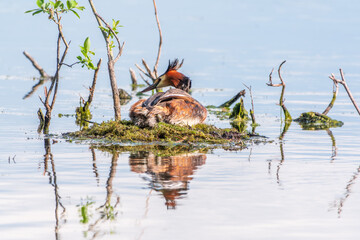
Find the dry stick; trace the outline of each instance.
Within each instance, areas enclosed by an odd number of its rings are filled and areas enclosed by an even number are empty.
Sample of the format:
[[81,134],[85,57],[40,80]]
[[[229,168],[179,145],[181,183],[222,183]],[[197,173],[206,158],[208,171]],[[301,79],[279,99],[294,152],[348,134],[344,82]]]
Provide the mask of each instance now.
[[327,115],[332,108],[335,102],[338,92],[339,88],[338,86],[338,82],[334,81],[332,82],[334,83],[333,90],[333,96],[331,101],[328,106],[323,112],[322,114],[325,115]]
[[133,69],[129,68],[130,75],[131,77],[132,85],[135,86],[137,85],[137,80],[135,71]]
[[144,76],[140,73],[140,76],[148,86],[152,85],[146,80]]
[[143,73],[148,77],[154,80],[152,76],[150,75],[152,74],[145,71],[145,70],[141,68],[138,64],[135,64],[136,67]]
[[153,81],[157,78],[154,72],[151,71],[150,68],[144,59],[142,59],[142,62],[147,71],[150,75]]
[[110,48],[110,44],[109,37],[104,30],[101,29],[106,45],[107,50],[108,62],[108,69],[109,75],[112,91],[113,97],[113,101],[115,116],[115,120],[121,120],[121,107],[119,95],[116,78],[114,67],[114,66],[116,62],[120,57],[122,53],[124,46],[124,42],[122,45],[120,42],[116,34],[110,26],[97,12],[94,5],[92,0],[88,0],[93,12],[99,26],[99,27],[103,27],[101,22],[103,22],[115,38],[118,44],[118,53],[115,58],[114,58],[112,50]]
[[31,61],[32,65],[38,70],[41,77],[44,78],[50,78],[50,77],[40,65],[30,56],[30,54],[25,51],[23,53],[27,59]]
[[[45,101],[43,101],[40,96],[40,99],[44,106],[46,110],[43,132],[44,133],[48,133],[50,124],[51,117],[51,113],[53,109],[56,100],[58,88],[59,76],[59,72],[67,54],[69,47],[70,42],[68,43],[65,38],[62,31],[62,25],[60,24],[61,18],[58,13],[57,11],[56,14],[57,21],[53,18],[52,20],[57,24],[59,33],[57,43],[57,65],[56,72],[53,78],[52,77],[52,82],[50,87],[48,91],[46,87],[44,89],[45,97]],[[65,46],[65,49],[60,59],[60,48],[61,40]],[[54,91],[52,97],[51,104],[49,104],[49,102],[51,95],[52,91]]]
[[252,92],[251,86],[248,86],[243,83],[244,86],[249,90],[251,101],[252,109],[250,110],[250,114],[252,119],[252,123],[255,124],[256,124],[256,122],[254,112],[254,104]]
[[360,115],[360,110],[351,93],[350,90],[347,85],[342,69],[341,68],[339,69],[341,77],[342,80],[340,80],[336,79],[334,74],[330,74],[332,75],[328,77],[333,80],[335,82],[342,84],[347,92],[349,97],[351,100],[359,115]]
[[135,64],[137,68],[147,76],[152,79],[153,83],[158,77],[158,71],[157,71],[161,53],[162,41],[162,33],[158,16],[156,3],[155,0],[153,0],[153,3],[155,12],[155,16],[159,33],[159,43],[158,52],[154,67],[153,72],[150,68],[144,59],[142,59],[142,63],[144,66],[146,70],[146,71],[143,69],[137,64]]
[[156,20],[159,32],[159,42],[158,53],[156,61],[154,67],[154,71],[155,77],[158,77],[157,69],[158,67],[161,51],[162,41],[162,33],[159,20],[157,12],[157,9],[155,0],[153,0],[153,2],[155,13]]
[[282,65],[287,61],[285,59],[280,65],[278,69],[278,75],[281,82],[280,84],[273,84],[272,81],[272,75],[274,68],[269,75],[269,83],[267,83],[267,85],[273,87],[277,87],[282,86],[282,91],[280,97],[279,104],[282,108],[285,116],[285,121],[290,121],[292,120],[291,116],[286,107],[284,103],[284,94],[286,85],[282,78],[281,73],[281,69]]

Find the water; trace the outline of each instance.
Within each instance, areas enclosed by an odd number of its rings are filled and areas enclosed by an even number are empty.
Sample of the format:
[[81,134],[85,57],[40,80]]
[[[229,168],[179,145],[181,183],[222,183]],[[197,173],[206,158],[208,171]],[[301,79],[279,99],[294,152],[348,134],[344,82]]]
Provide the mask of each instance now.
[[[7,3],[0,11],[1,26],[0,68],[0,239],[226,239],[356,239],[360,232],[359,224],[360,210],[358,203],[360,192],[358,178],[360,171],[360,136],[359,117],[342,87],[335,105],[329,115],[344,122],[344,126],[326,131],[304,131],[294,121],[280,142],[279,137],[282,132],[281,111],[277,105],[280,89],[266,87],[269,72],[286,58],[287,62],[283,67],[283,76],[287,84],[285,102],[293,117],[310,110],[322,112],[331,98],[332,85],[327,76],[334,72],[338,77],[338,68],[343,68],[349,85],[356,100],[360,102],[359,67],[360,52],[358,46],[360,35],[356,30],[360,19],[357,14],[360,4],[356,1],[296,1],[230,1],[213,1],[157,1],[164,38],[163,50],[159,67],[160,72],[166,68],[168,59],[186,58],[182,71],[193,79],[193,96],[205,104],[219,105],[244,87],[243,83],[252,86],[257,120],[261,125],[255,130],[274,142],[266,144],[250,144],[247,149],[237,152],[217,150],[159,158],[148,152],[106,152],[84,143],[70,143],[58,138],[47,140],[36,132],[38,121],[36,113],[41,104],[37,96],[43,93],[42,87],[29,99],[21,100],[36,82],[37,73],[22,55],[23,50],[28,51],[50,75],[54,72],[56,29],[44,16],[31,17],[23,12],[36,6],[32,1],[15,1]],[[128,69],[143,58],[153,65],[157,51],[158,37],[151,1],[108,1],[97,4],[99,12],[109,20],[113,17],[120,20],[125,27],[120,30],[120,38],[126,42],[124,53],[116,66],[119,85],[130,92]],[[58,113],[73,114],[81,96],[86,97],[93,73],[74,65],[72,69],[63,68],[59,93],[50,129],[53,134],[77,130],[73,117],[57,118]],[[78,21],[74,15],[63,20],[67,37],[73,41],[66,61],[71,64],[79,53],[78,47],[89,35],[96,54],[95,59],[105,57],[103,40],[92,15],[86,11]],[[93,120],[98,122],[113,118],[111,94],[104,62],[93,101]],[[207,122],[225,128],[230,124],[210,115]],[[137,101],[136,97],[121,109],[125,119],[130,105]],[[246,106],[250,108],[250,101],[247,94]]]

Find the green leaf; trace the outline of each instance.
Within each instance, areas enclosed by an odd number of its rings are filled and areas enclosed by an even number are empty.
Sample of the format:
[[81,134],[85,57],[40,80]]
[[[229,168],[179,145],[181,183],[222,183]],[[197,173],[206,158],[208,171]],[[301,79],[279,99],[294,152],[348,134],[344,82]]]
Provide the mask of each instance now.
[[45,12],[42,10],[38,10],[36,11],[32,14],[33,16],[42,12]]
[[77,56],[77,58],[80,62],[82,59],[82,57],[81,56]]
[[84,42],[84,48],[86,52],[88,52],[90,48],[90,41],[89,37],[87,37]]
[[53,8],[55,5],[56,4],[52,1],[49,1],[50,4]]
[[55,9],[58,8],[61,3],[61,1],[57,1],[54,6]]
[[29,13],[37,10],[39,9],[31,9],[33,10],[29,10],[24,13]]
[[70,2],[71,4],[71,8],[77,8],[75,7],[79,4],[74,0],[71,0]]
[[72,11],[80,20],[80,17],[77,12],[71,9],[69,10]]
[[43,8],[44,0],[37,0],[36,4],[37,4],[39,8]]
[[71,9],[72,6],[70,1],[69,0],[65,3],[67,4],[67,8],[70,9]]
[[77,7],[74,7],[78,9],[82,11],[86,8],[84,6],[75,6]]
[[95,70],[96,69],[92,62],[88,62],[90,63],[88,64],[90,68]]

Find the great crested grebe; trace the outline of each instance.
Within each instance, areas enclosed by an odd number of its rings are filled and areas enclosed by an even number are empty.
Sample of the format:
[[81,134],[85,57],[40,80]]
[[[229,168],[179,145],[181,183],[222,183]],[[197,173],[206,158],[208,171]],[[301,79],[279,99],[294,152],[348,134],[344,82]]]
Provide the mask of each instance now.
[[207,116],[207,109],[203,106],[188,93],[191,87],[191,80],[177,70],[181,67],[182,63],[179,64],[178,58],[173,61],[170,62],[165,73],[155,80],[153,84],[144,89],[144,90],[140,92],[144,92],[159,88],[170,86],[176,87],[175,89],[171,89],[165,92],[158,92],[146,100],[142,99],[135,103],[130,110],[130,117],[134,124],[141,127],[154,127],[159,122],[163,122],[172,124],[187,125],[193,125],[204,122]]

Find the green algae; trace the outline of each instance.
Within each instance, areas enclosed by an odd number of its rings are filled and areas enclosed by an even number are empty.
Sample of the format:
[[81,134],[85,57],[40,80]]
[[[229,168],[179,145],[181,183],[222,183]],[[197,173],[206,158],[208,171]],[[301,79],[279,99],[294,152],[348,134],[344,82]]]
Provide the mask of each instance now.
[[214,126],[205,124],[199,124],[191,127],[187,126],[174,125],[163,123],[162,122],[153,128],[141,128],[135,125],[130,121],[122,120],[124,121],[109,121],[98,124],[95,123],[90,127],[76,132],[64,134],[71,138],[85,140],[97,139],[104,140],[114,143],[151,143],[155,142],[157,143],[176,144],[180,143],[191,144],[227,144],[244,145],[243,141],[248,135],[240,133],[233,129],[219,129]]
[[299,118],[298,118],[293,121],[299,122],[300,126],[305,130],[319,130],[332,128],[336,127],[340,127],[344,124],[343,123],[342,121],[335,120],[331,118],[324,114],[322,114],[315,112],[306,112],[301,114]]

